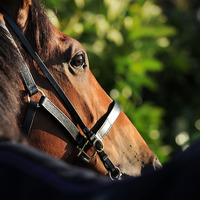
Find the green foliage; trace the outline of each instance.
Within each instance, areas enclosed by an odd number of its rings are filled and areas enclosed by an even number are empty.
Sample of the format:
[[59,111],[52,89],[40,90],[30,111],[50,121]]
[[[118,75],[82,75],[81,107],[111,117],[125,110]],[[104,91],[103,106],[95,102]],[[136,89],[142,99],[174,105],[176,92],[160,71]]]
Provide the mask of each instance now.
[[[101,1],[83,0],[50,0],[45,3],[50,20],[63,32],[77,39],[85,48],[88,53],[91,69],[97,79],[109,95],[119,103],[124,111],[139,131],[149,146],[158,156],[163,163],[169,160],[171,152],[175,149],[174,142],[166,141],[166,132],[169,131],[164,117],[168,116],[168,109],[158,102],[163,97],[153,98],[146,97],[146,93],[154,96],[155,93],[160,90],[160,82],[165,83],[159,77],[166,68],[166,64],[171,60],[170,65],[175,67],[177,72],[188,73],[188,51],[182,49],[179,53],[170,44],[172,36],[178,35],[177,26],[167,25],[168,19],[167,14],[163,14],[162,5],[158,6],[153,0],[105,0]],[[164,93],[158,93],[164,96]]]
[[159,89],[154,93],[148,94],[148,99],[156,103],[167,111],[164,119],[166,126],[163,130],[165,133],[165,143],[169,143],[174,149],[178,149],[177,146],[183,150],[195,140],[200,138],[200,129],[199,125],[200,111],[200,95],[198,91],[200,86],[200,56],[199,58],[200,50],[200,42],[199,38],[200,28],[199,24],[200,20],[200,1],[196,0],[192,1],[184,0],[167,1],[157,0],[160,6],[164,8],[164,11],[167,17],[167,23],[175,27],[177,31],[177,34],[169,39],[170,45],[161,52],[158,52],[159,59],[164,64],[162,72],[156,78],[157,82],[159,82]]

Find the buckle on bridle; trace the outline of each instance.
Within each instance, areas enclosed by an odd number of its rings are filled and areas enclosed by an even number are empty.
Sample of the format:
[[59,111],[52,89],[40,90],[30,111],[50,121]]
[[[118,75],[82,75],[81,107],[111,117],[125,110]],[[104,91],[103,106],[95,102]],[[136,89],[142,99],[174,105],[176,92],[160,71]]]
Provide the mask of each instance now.
[[115,166],[115,170],[113,171],[109,171],[109,176],[111,180],[121,180],[122,173],[120,169],[119,168]]
[[[38,92],[35,94],[40,93],[42,97],[43,95],[45,98],[45,95],[43,91],[38,88]],[[27,97],[28,104],[29,102],[30,104],[31,99],[29,98],[31,98],[29,94]],[[38,105],[39,107],[39,104]]]
[[82,148],[78,147],[77,147],[80,151],[77,156],[77,157],[81,157],[82,154],[87,157],[88,161],[88,162],[95,157],[95,156],[97,152],[98,151],[94,151],[93,155],[91,156],[90,156],[86,153],[84,149],[85,149],[85,148],[89,142],[89,140],[87,140],[83,146]]
[[95,149],[98,153],[100,153],[104,150],[104,146],[103,142],[99,139],[97,138],[93,143],[93,145]]

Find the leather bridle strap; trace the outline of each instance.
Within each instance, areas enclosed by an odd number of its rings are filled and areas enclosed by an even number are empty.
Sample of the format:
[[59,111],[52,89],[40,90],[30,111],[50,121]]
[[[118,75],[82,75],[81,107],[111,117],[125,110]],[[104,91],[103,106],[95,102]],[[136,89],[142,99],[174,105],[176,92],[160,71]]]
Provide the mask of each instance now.
[[[15,42],[12,37],[12,36],[7,28],[4,23],[0,20],[0,26],[4,28],[7,32],[8,33],[7,36],[10,41],[16,49],[18,53],[19,58],[21,62],[19,63],[21,63],[20,67],[20,71],[24,82],[24,86],[25,85],[27,90],[28,90],[29,95],[31,96],[37,93],[38,91],[37,85],[36,85],[34,80],[25,61],[24,60]],[[1,12],[1,8],[0,10]]]
[[31,102],[28,105],[28,107],[24,121],[21,128],[24,133],[25,133],[28,137],[31,130],[32,126],[36,113],[38,107],[38,103],[33,101],[29,101]]
[[[77,128],[67,116],[61,111],[48,99],[44,96],[42,94],[42,96],[39,103],[29,100],[29,103],[27,111],[24,122],[23,121],[22,129],[25,134],[29,135],[30,130],[38,107],[42,107],[58,120],[70,134],[80,148],[83,146],[86,141],[86,139],[82,136]],[[21,54],[12,36],[7,28],[4,23],[0,20],[0,25],[7,33],[6,35],[11,43],[13,44],[16,49],[17,50],[20,61],[20,70],[24,84],[29,94],[29,98],[40,91],[43,94],[41,90],[39,90],[26,63],[21,55]]]
[[107,134],[114,123],[115,121],[118,117],[120,113],[121,109],[119,105],[114,101],[113,102],[114,104],[110,113],[102,125],[98,130],[96,133],[96,137],[100,139],[100,141],[101,139],[102,141],[105,136]]
[[[43,63],[37,53],[35,52],[30,44],[19,28],[15,23],[4,10],[0,9],[0,11],[4,16],[5,19],[9,24],[13,30],[19,38],[25,47],[32,57],[36,62],[47,78],[56,91],[59,95],[63,102],[63,104],[72,117],[80,127],[83,132],[86,136],[91,144],[93,144],[96,140],[97,139],[94,133],[91,132],[84,123],[69,100],[60,86],[49,71],[45,64]],[[103,147],[102,146],[100,143],[96,143],[96,146],[97,150],[101,150],[99,149]]]
[[70,114],[79,125],[81,129],[88,138],[88,139],[92,136],[89,130],[85,125],[78,114],[66,95],[60,86],[57,82],[53,77],[46,66],[42,61],[36,52],[35,52],[30,44],[19,28],[6,12],[0,8],[0,12],[3,14],[6,21],[11,27],[15,33],[21,41],[26,49],[38,65],[46,77],[59,95],[63,102],[63,104],[66,108]]
[[[109,130],[114,122],[117,118],[120,112],[120,107],[115,102],[112,110],[108,116],[104,123],[101,127],[97,132],[97,136],[93,132],[89,130],[80,117],[60,86],[49,71],[38,55],[33,49],[29,42],[15,23],[9,16],[5,11],[0,8],[0,12],[4,15],[4,19],[6,20],[25,47],[26,49],[32,57],[36,62],[42,71],[62,100],[62,102],[64,106],[71,116],[79,126],[83,132],[90,144],[92,144],[97,152],[105,167],[108,171],[111,177],[116,178],[120,178],[121,174],[120,169],[113,165],[113,164],[110,160],[107,155],[104,151],[104,149],[102,141],[101,141],[106,134]],[[30,96],[38,92],[37,86],[36,85],[32,77],[32,74],[30,77],[30,74],[26,72],[28,70],[24,69],[26,70],[20,70],[22,71],[22,75],[24,79],[25,80],[27,79],[28,81],[24,81],[27,88],[29,92]],[[65,123],[60,122],[63,126],[68,127]],[[33,88],[36,88],[36,90],[29,89],[32,87],[32,83],[33,84]],[[30,120],[29,120],[31,125],[32,121]],[[71,121],[70,126],[73,124]],[[44,99],[44,101],[49,101],[45,99]],[[44,104],[41,103],[41,105],[45,105]],[[53,116],[56,118],[54,114]],[[59,121],[58,117],[57,120]],[[45,106],[43,107],[46,108]],[[71,131],[70,129],[69,132]]]
[[[77,147],[84,150],[84,145],[88,143],[86,143],[87,139],[83,136],[81,135],[77,128],[67,116],[50,101],[47,97],[43,96],[42,96],[39,102],[39,106],[43,107],[47,112],[51,115],[66,129],[78,146]],[[116,177],[120,179],[121,174],[120,169],[113,165],[113,164],[103,150],[102,152],[98,152],[99,156],[103,163],[105,167],[108,171],[111,178],[111,179]],[[109,113],[107,119],[104,121],[108,120],[107,121],[111,120],[112,116],[115,113],[118,117],[117,111],[118,113],[120,112],[119,105],[115,102],[112,103],[114,104],[112,109]],[[79,157],[80,157],[82,162],[87,163],[92,159],[95,154],[91,157],[87,157],[89,156],[83,151],[84,152],[79,153]]]
[[66,129],[78,146],[80,148],[82,148],[85,143],[87,139],[82,135],[81,135],[79,131],[72,121],[57,107],[46,97],[44,96],[42,96],[39,102],[39,106],[41,106],[43,108],[53,117]]

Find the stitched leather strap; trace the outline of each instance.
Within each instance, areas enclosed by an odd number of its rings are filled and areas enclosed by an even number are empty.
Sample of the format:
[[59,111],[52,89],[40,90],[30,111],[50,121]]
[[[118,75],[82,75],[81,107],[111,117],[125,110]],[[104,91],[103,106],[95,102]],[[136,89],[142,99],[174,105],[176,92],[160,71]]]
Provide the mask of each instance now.
[[103,139],[110,129],[114,123],[115,121],[118,117],[121,111],[121,109],[119,105],[118,106],[117,102],[114,101],[113,103],[114,103],[113,107],[111,111],[106,119],[102,125],[96,133],[97,139],[98,137],[101,141]]
[[80,148],[81,147],[85,144],[86,140],[83,135],[82,136],[77,128],[69,118],[57,107],[46,97],[42,96],[39,102],[39,105],[42,107],[51,115],[66,129],[77,144]]
[[36,113],[38,105],[39,104],[33,101],[30,101],[29,105],[28,106],[27,112],[22,126],[22,131],[28,136],[30,132],[32,126]]
[[[24,45],[27,50],[36,62],[45,75],[49,81],[61,98],[65,107],[70,114],[72,118],[76,121],[92,145],[96,139],[94,134],[89,130],[80,117],[60,86],[57,82],[53,77],[46,66],[45,65],[41,60],[37,53],[35,52],[30,44],[26,38],[12,19],[8,16],[6,12],[1,9],[0,10],[4,16],[7,22],[9,23],[13,30],[19,38]],[[112,115],[110,116],[114,116],[113,121],[110,117],[101,128],[101,129],[98,134],[99,137],[102,138],[104,137],[106,133],[107,133],[114,122],[116,118],[114,117],[116,116]],[[107,131],[106,132],[104,135],[103,131]],[[113,123],[109,123],[112,121]],[[108,130],[105,129],[109,128],[108,129]]]
[[81,119],[73,106],[64,92],[60,86],[51,74],[46,66],[41,60],[37,53],[35,52],[30,44],[19,28],[6,12],[0,8],[0,12],[3,14],[5,19],[11,27],[12,29],[19,38],[28,52],[29,52],[32,57],[36,62],[46,77],[54,88],[61,98],[63,102],[63,104],[66,108],[70,114],[75,120],[79,125],[82,130],[87,137],[90,138],[91,136],[90,132]]
[[7,28],[4,23],[0,20],[0,26],[4,28],[7,32],[7,36],[10,41],[14,46],[16,49],[17,50],[19,59],[21,64],[20,67],[20,71],[24,82],[27,90],[28,90],[29,95],[31,96],[37,93],[38,91],[38,89],[30,72],[27,65],[22,57],[20,52],[12,36]]
[[[67,116],[59,109],[46,97],[42,96],[40,102],[39,100],[39,105],[41,106],[58,121],[59,121],[62,126],[67,130],[79,147],[80,148],[82,148],[86,142],[88,140],[83,136],[82,136],[77,128]],[[120,172],[118,168],[116,168],[110,160],[107,155],[104,151],[98,153],[100,158],[102,161],[106,169],[108,170],[112,177],[114,177],[119,176]],[[115,115],[119,115],[121,108],[120,110],[116,102],[115,103],[113,108],[108,117],[109,119],[114,114],[116,119],[118,117]],[[86,164],[87,163],[91,160],[89,158],[82,153],[80,157],[83,163],[83,160]],[[106,124],[108,123],[106,119],[104,124]]]
[[122,173],[121,172],[119,168],[114,165],[108,157],[108,156],[104,151],[100,153],[99,152],[99,156],[102,162],[109,173],[109,175],[112,180],[116,179],[121,180]]
[[[91,131],[87,128],[66,95],[57,82],[53,77],[46,66],[45,65],[41,60],[37,53],[35,52],[26,38],[12,19],[8,16],[6,12],[0,8],[0,12],[3,14],[5,19],[19,38],[25,47],[32,57],[36,62],[42,71],[61,98],[64,106],[71,116],[76,122],[78,124],[89,141],[94,147],[98,153],[106,169],[111,173],[113,177],[120,177],[120,172],[119,168],[115,167],[112,162],[108,159],[107,155],[103,150],[103,144],[99,138]],[[102,138],[102,139],[109,130],[116,119],[115,115],[118,116],[120,112],[119,109],[114,109],[114,111],[110,113],[110,118],[110,119],[105,121],[103,125],[102,125],[98,134],[98,137]],[[43,107],[48,111],[49,111],[49,109],[48,105],[50,105],[49,101],[44,99],[43,103]],[[52,116],[56,117],[58,121],[62,124],[62,120],[60,120],[63,116],[61,118],[56,115],[52,114]],[[27,89],[30,90],[29,83],[28,83]],[[30,95],[33,95],[32,92],[29,91]],[[115,117],[111,120],[111,115]],[[103,129],[106,132],[106,133],[103,133]],[[25,85],[27,81],[25,80]],[[44,103],[44,102],[48,102],[49,103]],[[31,80],[31,84],[33,83]],[[117,105],[116,107],[113,108],[117,108]],[[30,80],[29,78],[28,81]],[[65,124],[64,122],[63,125]]]

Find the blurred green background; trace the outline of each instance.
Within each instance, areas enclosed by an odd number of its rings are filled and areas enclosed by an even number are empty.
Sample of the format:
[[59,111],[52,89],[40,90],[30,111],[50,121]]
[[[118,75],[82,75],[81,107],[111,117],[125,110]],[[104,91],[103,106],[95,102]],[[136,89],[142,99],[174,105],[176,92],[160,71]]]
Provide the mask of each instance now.
[[119,103],[124,111],[136,127],[149,146],[158,156],[161,162],[165,163],[171,159],[176,153],[186,148],[194,141],[200,138],[200,95],[199,91],[200,79],[200,0],[194,0],[88,0],[45,0],[44,3],[49,17],[53,24],[63,32],[77,39],[85,48],[88,54],[91,69],[98,81],[109,95]]

